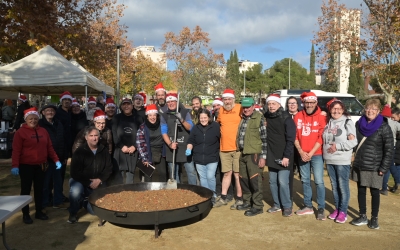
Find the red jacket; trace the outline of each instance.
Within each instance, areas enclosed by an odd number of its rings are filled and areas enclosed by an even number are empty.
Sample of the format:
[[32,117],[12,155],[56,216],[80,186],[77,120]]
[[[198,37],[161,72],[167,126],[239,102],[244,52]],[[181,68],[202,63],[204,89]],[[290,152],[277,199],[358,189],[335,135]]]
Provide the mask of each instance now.
[[27,125],[23,124],[21,128],[17,130],[14,136],[13,144],[12,161],[12,168],[19,167],[20,164],[37,165],[47,162],[47,159],[50,158],[55,162],[59,161],[58,157],[53,148],[51,140],[48,133],[44,128],[37,126],[36,129],[31,128]]
[[317,109],[313,114],[309,115],[306,113],[305,109],[295,115],[294,120],[296,127],[296,140],[298,140],[303,151],[307,153],[311,151],[314,146],[316,142],[320,143],[321,147],[318,148],[314,155],[322,155],[322,145],[323,145],[322,138],[323,131],[326,125],[326,116],[321,115],[321,110],[318,106]]

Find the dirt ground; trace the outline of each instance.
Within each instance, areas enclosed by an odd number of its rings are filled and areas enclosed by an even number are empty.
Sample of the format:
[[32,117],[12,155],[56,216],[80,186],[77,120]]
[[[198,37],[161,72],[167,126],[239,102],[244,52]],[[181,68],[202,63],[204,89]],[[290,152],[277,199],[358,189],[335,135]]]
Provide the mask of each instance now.
[[[400,222],[399,218],[400,210],[399,195],[389,193],[389,196],[381,196],[381,204],[379,216],[380,230],[371,230],[366,226],[358,227],[350,225],[350,221],[358,215],[357,191],[356,184],[350,181],[351,194],[348,221],[344,224],[338,224],[328,219],[324,221],[317,221],[313,215],[300,216],[294,215],[288,218],[282,217],[280,213],[272,214],[265,213],[252,217],[243,216],[243,211],[229,210],[230,205],[213,209],[201,220],[197,217],[183,222],[165,225],[159,238],[155,240],[153,227],[122,227],[107,223],[102,227],[97,227],[98,219],[81,210],[79,214],[79,222],[72,225],[67,223],[68,211],[46,208],[49,221],[42,221],[34,219],[34,223],[30,225],[23,224],[21,212],[16,214],[6,221],[7,241],[10,247],[17,250],[32,249],[78,249],[82,250],[107,249],[275,249],[400,249]],[[19,177],[10,176],[10,165],[0,161],[0,195],[19,195]],[[295,189],[293,209],[297,210],[302,204],[302,187],[298,177],[295,177],[294,185]],[[325,176],[326,194],[326,213],[334,211],[332,192],[330,188],[329,177]],[[264,191],[265,211],[273,204],[268,182],[268,172],[264,172]],[[368,216],[370,213],[370,196],[367,202]],[[34,210],[34,206],[31,202],[31,216]],[[69,190],[67,186],[63,190]],[[0,250],[4,246],[0,244]]]

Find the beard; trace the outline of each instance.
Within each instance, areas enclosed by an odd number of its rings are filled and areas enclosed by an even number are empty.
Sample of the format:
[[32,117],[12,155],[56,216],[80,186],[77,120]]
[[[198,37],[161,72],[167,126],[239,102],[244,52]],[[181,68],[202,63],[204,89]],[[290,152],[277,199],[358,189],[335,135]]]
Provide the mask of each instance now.
[[235,104],[234,103],[232,104],[224,104],[224,106],[223,106],[225,110],[230,111],[233,109]]
[[163,98],[157,100],[158,104],[162,106],[165,105],[165,99],[161,99]]

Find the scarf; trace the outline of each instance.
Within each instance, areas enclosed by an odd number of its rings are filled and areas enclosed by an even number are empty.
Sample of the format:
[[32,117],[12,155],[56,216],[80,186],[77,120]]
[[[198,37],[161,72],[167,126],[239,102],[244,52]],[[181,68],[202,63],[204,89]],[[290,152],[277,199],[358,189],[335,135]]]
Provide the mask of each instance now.
[[383,116],[379,114],[378,115],[375,119],[368,123],[368,122],[365,115],[360,118],[359,123],[359,130],[362,135],[366,137],[368,137],[370,136],[379,129],[383,122]]
[[278,117],[282,115],[283,109],[282,107],[279,107],[275,112],[271,113],[271,112],[267,110],[267,111],[265,115],[266,118],[273,118]]
[[147,119],[145,119],[145,123],[146,127],[153,131],[157,130],[160,125],[160,120],[158,116],[157,117],[156,122],[154,124],[152,123]]

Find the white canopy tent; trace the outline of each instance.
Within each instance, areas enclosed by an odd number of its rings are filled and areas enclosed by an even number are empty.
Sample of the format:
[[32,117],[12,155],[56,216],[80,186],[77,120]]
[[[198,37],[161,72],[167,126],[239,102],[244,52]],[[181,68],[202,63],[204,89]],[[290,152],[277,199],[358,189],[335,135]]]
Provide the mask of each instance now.
[[81,70],[66,59],[49,45],[42,49],[22,59],[8,65],[0,67],[0,90],[13,91],[32,94],[43,95],[58,95],[65,91],[71,92],[74,96],[79,95],[97,95],[104,91],[110,95],[114,95],[114,89],[106,85],[86,71]]

